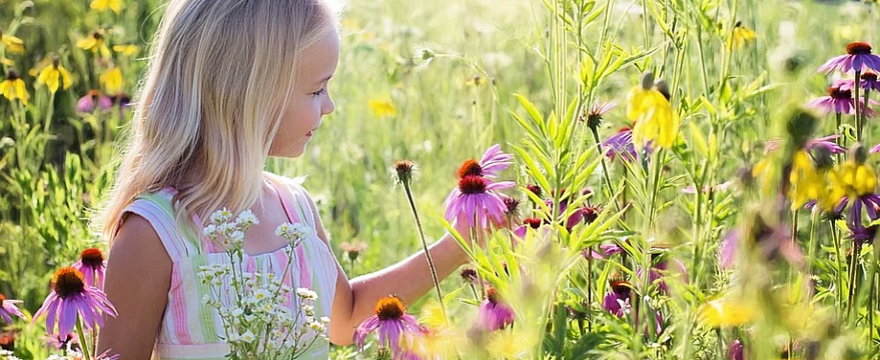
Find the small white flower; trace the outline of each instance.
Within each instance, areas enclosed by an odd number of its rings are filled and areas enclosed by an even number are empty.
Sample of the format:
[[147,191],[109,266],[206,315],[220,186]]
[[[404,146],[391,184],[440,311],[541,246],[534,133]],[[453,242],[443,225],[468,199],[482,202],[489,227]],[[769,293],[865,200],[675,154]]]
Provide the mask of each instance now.
[[203,229],[203,235],[207,237],[214,237],[216,234],[217,230],[217,226],[213,224],[210,224]]
[[235,222],[241,225],[248,226],[260,223],[259,220],[251,210],[247,209],[240,213]]
[[321,322],[325,323],[325,324],[330,322],[330,321],[329,317],[324,316],[326,317],[320,317]]
[[211,222],[217,224],[228,221],[232,218],[232,213],[225,207],[221,210],[219,210],[211,214],[210,218]]
[[317,293],[309,289],[305,288],[299,288],[296,290],[296,294],[300,297],[304,299],[307,299],[316,300],[318,297]]
[[291,224],[289,223],[283,223],[277,227],[275,232],[276,236],[288,238],[287,237],[291,229]]
[[248,330],[240,336],[241,340],[247,343],[254,342],[252,341],[256,340],[256,336],[249,330]]
[[265,298],[270,298],[271,294],[268,290],[264,289],[259,289],[261,290],[258,290],[253,293],[253,297],[257,300],[261,300]]
[[325,328],[324,324],[319,322],[313,322],[309,324],[309,327],[313,330],[320,333],[323,332],[324,332]]

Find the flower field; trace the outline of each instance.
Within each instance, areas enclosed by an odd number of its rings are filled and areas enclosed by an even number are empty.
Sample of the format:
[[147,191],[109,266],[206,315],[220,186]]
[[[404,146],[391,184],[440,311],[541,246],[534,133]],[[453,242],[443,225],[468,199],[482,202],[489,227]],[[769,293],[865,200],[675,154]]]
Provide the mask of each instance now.
[[[411,305],[389,294],[355,333],[355,346],[331,346],[330,359],[880,359],[880,254],[877,231],[880,221],[879,156],[880,56],[871,45],[880,44],[880,5],[875,1],[708,0],[601,0],[423,1],[349,1],[342,16],[339,66],[329,88],[337,106],[302,157],[293,160],[269,159],[265,170],[300,180],[314,197],[337,259],[350,278],[390,266],[451,231],[472,262]],[[100,317],[116,314],[100,289],[107,244],[89,219],[106,198],[119,162],[119,146],[130,134],[133,105],[166,0],[0,0],[0,349],[0,358],[45,359],[79,348],[87,359],[113,358],[90,353],[76,334],[96,331]],[[78,296],[97,312],[69,317],[53,315]],[[331,318],[312,321],[302,329],[321,334]],[[202,274],[206,284],[229,271],[218,268]],[[314,301],[312,293],[297,289],[292,294]]]

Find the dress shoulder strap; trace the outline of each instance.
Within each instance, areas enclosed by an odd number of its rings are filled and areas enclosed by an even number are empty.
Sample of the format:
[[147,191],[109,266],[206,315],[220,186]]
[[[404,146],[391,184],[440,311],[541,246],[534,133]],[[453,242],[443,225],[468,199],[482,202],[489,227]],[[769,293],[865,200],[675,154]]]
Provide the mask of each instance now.
[[188,227],[179,226],[174,211],[173,201],[174,191],[168,187],[157,192],[141,194],[124,209],[120,218],[120,223],[128,213],[136,214],[147,220],[155,230],[172,261],[176,261],[199,254],[201,250],[198,240],[198,235],[193,233]]

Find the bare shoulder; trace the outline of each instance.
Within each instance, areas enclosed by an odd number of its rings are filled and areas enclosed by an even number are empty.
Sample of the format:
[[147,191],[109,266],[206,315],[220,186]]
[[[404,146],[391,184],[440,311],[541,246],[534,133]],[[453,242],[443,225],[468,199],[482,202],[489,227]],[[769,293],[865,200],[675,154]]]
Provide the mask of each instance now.
[[169,270],[171,265],[171,260],[161,241],[160,237],[148,220],[136,214],[128,213],[120,227],[110,251],[110,256],[107,263],[114,261],[123,264],[127,264],[130,260],[143,261],[152,261],[157,265],[162,266],[166,264]]

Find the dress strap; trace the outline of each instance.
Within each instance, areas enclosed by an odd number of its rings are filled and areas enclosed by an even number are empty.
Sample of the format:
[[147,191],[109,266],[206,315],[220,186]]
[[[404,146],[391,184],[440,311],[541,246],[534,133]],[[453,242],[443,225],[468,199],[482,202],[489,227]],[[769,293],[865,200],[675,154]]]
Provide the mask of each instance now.
[[175,216],[172,200],[175,192],[167,188],[157,192],[141,194],[124,209],[120,218],[120,224],[127,213],[134,213],[147,220],[155,230],[172,261],[176,261],[202,253],[198,238],[190,229],[179,226]]

